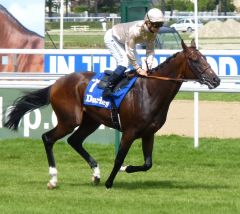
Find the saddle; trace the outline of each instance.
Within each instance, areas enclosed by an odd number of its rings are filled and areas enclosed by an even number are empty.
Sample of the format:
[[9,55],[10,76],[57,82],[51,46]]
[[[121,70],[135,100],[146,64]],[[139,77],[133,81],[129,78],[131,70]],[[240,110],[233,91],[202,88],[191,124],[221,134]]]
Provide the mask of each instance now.
[[[115,103],[112,96],[110,96],[109,99],[111,103],[112,108],[111,109],[111,115],[114,126],[114,128],[118,129],[122,129],[121,128],[119,120],[118,113],[119,113],[118,108]],[[135,76],[136,72],[134,71],[128,71],[130,72],[125,72],[121,80],[116,85],[113,90],[113,92],[116,92],[117,90],[121,90],[121,88],[122,88],[128,84],[131,79]],[[98,84],[98,88],[102,89],[104,90],[106,86],[107,87],[109,79],[109,78],[113,73],[113,71],[111,70],[106,70],[104,71],[105,75],[102,78]]]
[[84,97],[83,104],[87,106],[94,106],[102,108],[106,108],[110,110],[113,123],[114,123],[114,128],[120,129],[120,125],[118,117],[119,115],[119,108],[122,101],[137,79],[137,76],[134,75],[134,72],[132,72],[125,74],[121,81],[116,85],[113,91],[112,95],[106,98],[103,98],[102,95],[104,87],[106,87],[108,79],[110,76],[112,72],[108,70],[104,73],[96,73],[91,79],[88,84],[86,88]]
[[[130,72],[125,72],[118,84],[116,84],[115,88],[114,86],[113,92],[114,92],[121,89],[122,87],[126,86],[131,79],[136,75],[136,71],[128,71]],[[105,70],[104,73],[105,74],[102,78],[98,84],[98,88],[103,89],[105,89],[108,83],[109,79],[109,78],[113,73],[113,71],[111,70]]]

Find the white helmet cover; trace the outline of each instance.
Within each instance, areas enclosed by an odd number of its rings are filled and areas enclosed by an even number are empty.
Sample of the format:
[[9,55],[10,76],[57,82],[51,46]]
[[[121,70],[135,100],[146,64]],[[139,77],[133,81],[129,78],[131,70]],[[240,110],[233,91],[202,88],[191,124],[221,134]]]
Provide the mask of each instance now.
[[162,11],[157,8],[153,8],[149,10],[146,14],[144,19],[145,21],[156,22],[164,22],[164,16],[162,12]]

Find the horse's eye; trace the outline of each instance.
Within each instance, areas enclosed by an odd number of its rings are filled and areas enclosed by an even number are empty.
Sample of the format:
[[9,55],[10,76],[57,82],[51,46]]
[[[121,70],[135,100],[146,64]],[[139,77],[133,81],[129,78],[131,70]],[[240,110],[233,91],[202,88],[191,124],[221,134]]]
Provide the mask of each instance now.
[[197,55],[192,55],[191,58],[193,61],[197,61],[198,59]]

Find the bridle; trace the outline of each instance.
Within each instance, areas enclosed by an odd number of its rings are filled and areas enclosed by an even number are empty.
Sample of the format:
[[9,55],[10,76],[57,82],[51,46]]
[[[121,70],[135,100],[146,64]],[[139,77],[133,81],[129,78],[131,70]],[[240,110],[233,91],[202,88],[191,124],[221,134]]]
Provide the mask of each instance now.
[[[184,82],[198,82],[202,84],[204,81],[204,79],[203,78],[195,79],[189,79],[177,77],[175,78],[161,76],[157,76],[149,75],[145,77],[147,78],[161,80],[169,81]],[[190,57],[192,56],[194,51],[190,51],[190,53],[184,53],[187,59],[187,62],[193,73],[197,76],[200,76],[197,74],[193,72],[197,69],[199,71],[197,63],[197,58],[195,61]],[[210,67],[210,65],[209,65],[202,71],[198,73],[201,73],[201,77]],[[154,69],[150,69],[149,70],[148,65],[146,62],[148,73],[151,74],[152,74]],[[181,74],[180,75],[181,77]]]

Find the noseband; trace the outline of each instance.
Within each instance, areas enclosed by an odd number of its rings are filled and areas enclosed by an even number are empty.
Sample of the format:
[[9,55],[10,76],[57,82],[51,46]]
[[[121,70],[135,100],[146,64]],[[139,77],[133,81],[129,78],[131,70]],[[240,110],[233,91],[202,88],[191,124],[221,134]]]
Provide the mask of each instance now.
[[[187,58],[189,67],[191,68],[191,70],[196,77],[198,77],[197,82],[200,82],[198,83],[203,84],[204,82],[204,78],[203,76],[206,71],[210,68],[210,66],[208,63],[203,70],[202,68],[201,70],[200,65],[200,60],[202,59],[198,60],[197,56],[194,55],[194,51],[190,51],[190,53],[187,53],[185,54]],[[197,49],[196,51],[198,51]]]

